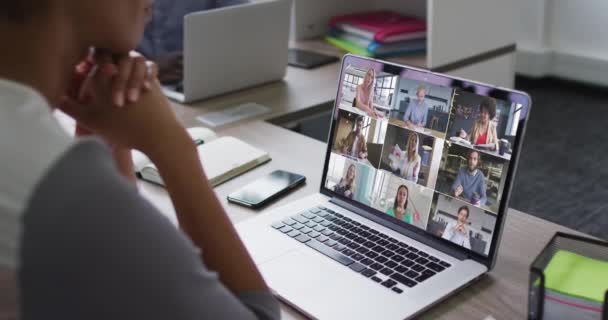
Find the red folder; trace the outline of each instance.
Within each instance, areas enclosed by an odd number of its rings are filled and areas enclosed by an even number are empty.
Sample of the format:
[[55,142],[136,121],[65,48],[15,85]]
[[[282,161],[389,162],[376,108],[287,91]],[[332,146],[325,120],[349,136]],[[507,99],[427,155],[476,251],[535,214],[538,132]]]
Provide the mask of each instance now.
[[412,34],[419,34],[425,32],[427,27],[426,21],[418,18],[406,16],[392,11],[383,10],[381,11],[374,11],[334,17],[329,22],[330,27],[340,28],[345,31],[379,42],[387,43],[406,40]]

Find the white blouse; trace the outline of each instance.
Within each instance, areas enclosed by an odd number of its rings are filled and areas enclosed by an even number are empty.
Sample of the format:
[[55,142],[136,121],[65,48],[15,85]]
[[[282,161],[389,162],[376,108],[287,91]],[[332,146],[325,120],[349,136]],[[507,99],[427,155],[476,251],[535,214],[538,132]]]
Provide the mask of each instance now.
[[0,171],[1,175],[0,184],[0,269],[15,270],[18,266],[18,252],[21,227],[21,217],[29,198],[37,184],[51,166],[70,146],[73,140],[62,128],[54,116],[48,102],[33,89],[12,81],[0,79]]

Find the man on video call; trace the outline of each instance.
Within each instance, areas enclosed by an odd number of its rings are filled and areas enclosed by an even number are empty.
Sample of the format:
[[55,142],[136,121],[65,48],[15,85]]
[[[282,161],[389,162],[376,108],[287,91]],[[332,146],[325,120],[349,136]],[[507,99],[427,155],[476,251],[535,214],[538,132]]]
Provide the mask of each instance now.
[[468,219],[470,214],[468,206],[463,206],[458,209],[457,221],[448,223],[441,237],[466,248],[471,249],[470,239],[469,235],[468,224]]
[[408,126],[418,128],[423,128],[426,126],[429,107],[425,100],[426,94],[426,90],[423,86],[417,87],[416,95],[416,99],[411,99],[405,112],[403,121],[404,120]]
[[155,61],[159,68],[159,77],[162,83],[176,83],[182,80],[183,68],[183,49],[184,27],[183,20],[185,15],[190,13],[246,3],[250,1],[247,0],[154,0],[154,8],[151,20],[146,27],[142,41],[138,47],[138,51],[148,58]]
[[452,186],[452,191],[455,197],[463,197],[469,201],[474,205],[485,205],[487,200],[486,193],[486,187],[485,176],[478,168],[481,160],[479,151],[472,150],[468,153],[467,162],[467,168],[460,168],[457,176]]
[[352,130],[345,139],[342,140],[342,145],[341,149],[342,153],[354,158],[363,159],[367,159],[367,148],[365,138],[361,132],[363,127],[364,119],[361,115],[355,121],[355,125]]

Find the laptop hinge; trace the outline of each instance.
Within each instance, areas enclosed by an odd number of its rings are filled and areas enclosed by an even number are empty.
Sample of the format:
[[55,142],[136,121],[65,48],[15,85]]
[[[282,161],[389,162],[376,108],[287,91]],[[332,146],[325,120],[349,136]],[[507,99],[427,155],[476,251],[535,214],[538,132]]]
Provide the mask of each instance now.
[[353,212],[388,228],[415,240],[453,257],[460,260],[466,259],[469,257],[467,253],[457,250],[445,245],[438,240],[434,239],[430,235],[421,234],[390,222],[349,203],[337,198],[331,198],[330,202],[343,208]]

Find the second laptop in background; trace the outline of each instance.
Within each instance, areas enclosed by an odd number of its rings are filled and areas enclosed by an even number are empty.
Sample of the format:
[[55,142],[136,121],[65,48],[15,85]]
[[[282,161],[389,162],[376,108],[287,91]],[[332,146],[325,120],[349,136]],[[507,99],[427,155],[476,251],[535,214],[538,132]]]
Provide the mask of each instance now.
[[177,85],[164,87],[164,92],[171,99],[184,103],[195,101],[253,86],[282,79],[286,73],[290,19],[292,0],[269,0],[199,12],[187,15],[184,19],[184,64],[183,81]]

